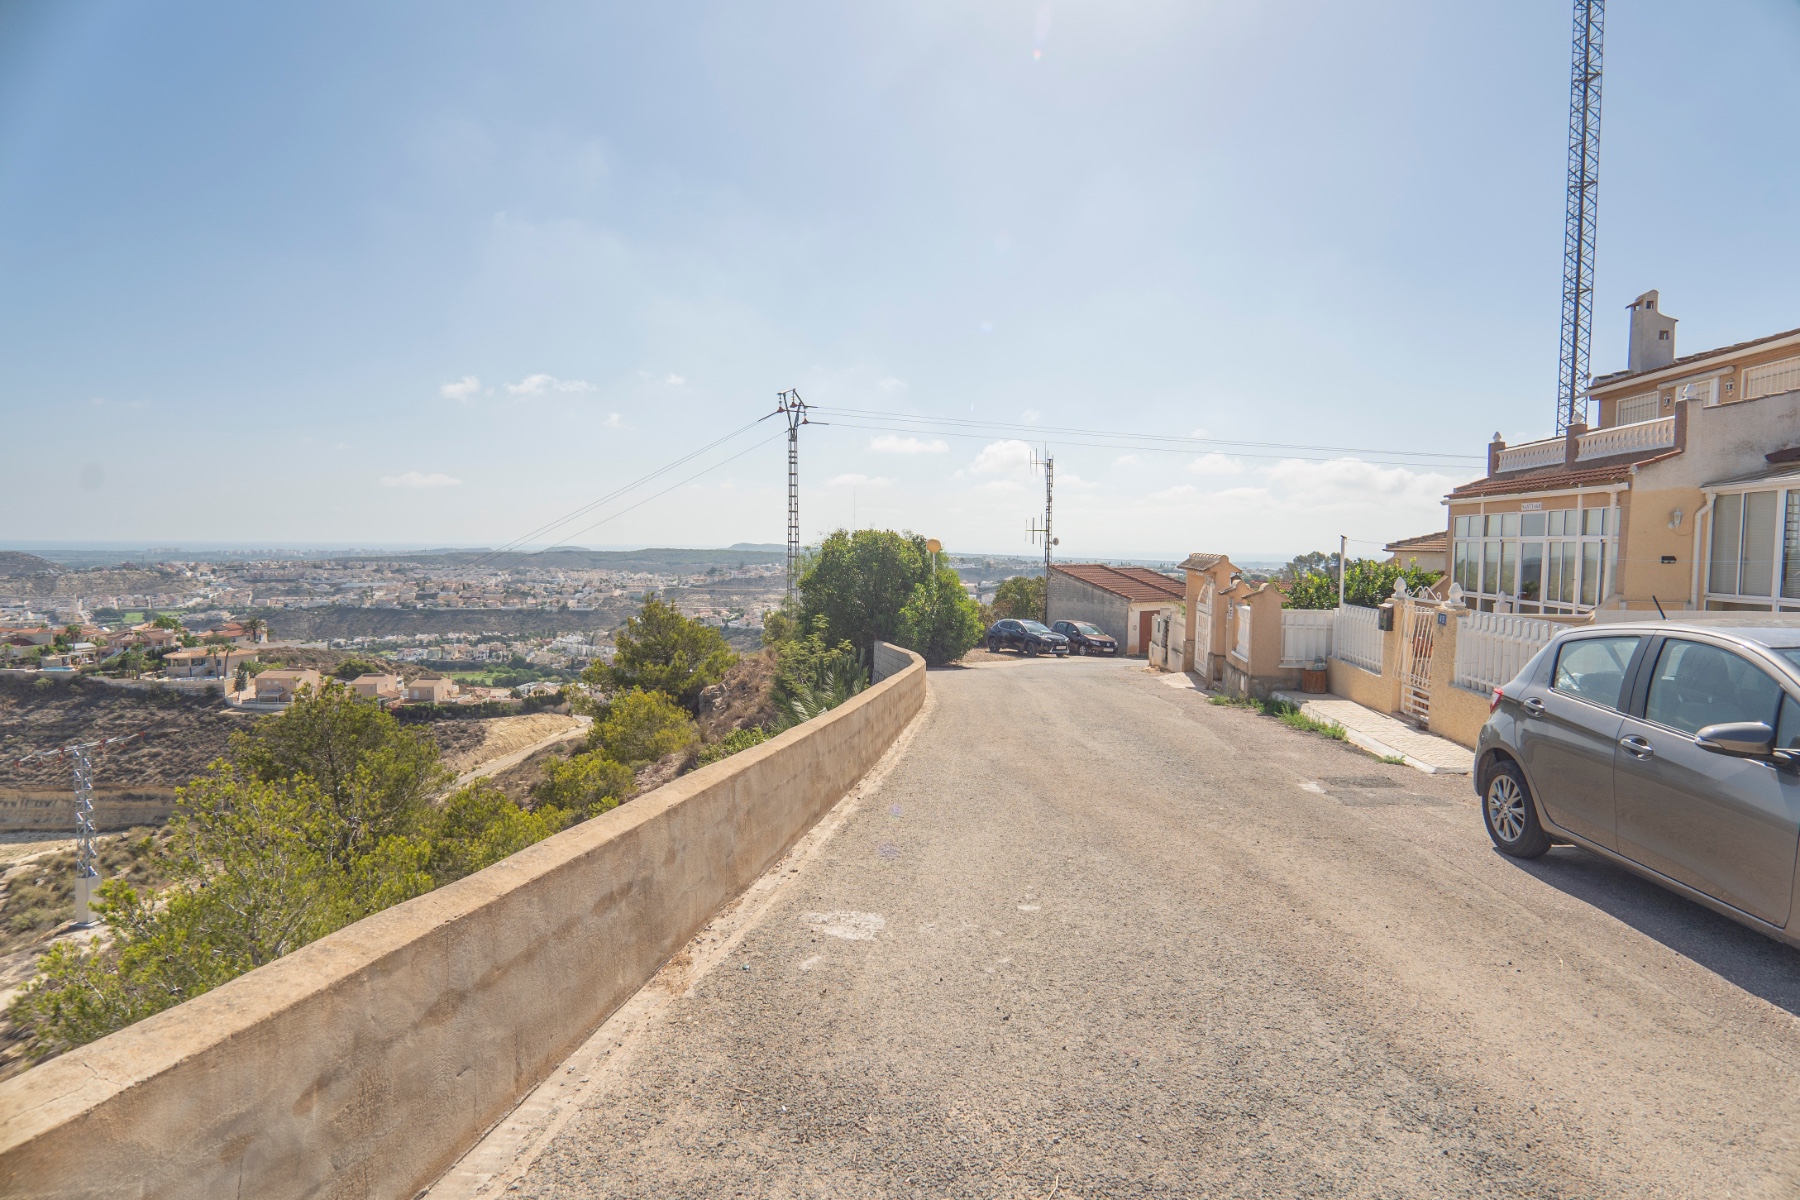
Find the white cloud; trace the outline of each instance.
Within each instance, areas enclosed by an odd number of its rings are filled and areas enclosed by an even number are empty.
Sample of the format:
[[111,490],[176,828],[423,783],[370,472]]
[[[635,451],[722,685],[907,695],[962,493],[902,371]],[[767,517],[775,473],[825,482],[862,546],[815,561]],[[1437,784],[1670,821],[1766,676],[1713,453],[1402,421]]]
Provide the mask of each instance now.
[[968,470],[977,474],[1023,475],[1032,469],[1033,454],[1032,447],[1025,442],[1014,439],[1008,439],[990,443],[979,452]]
[[1027,424],[1035,424],[1040,420],[1041,416],[1040,410],[1032,409],[1025,409],[1020,414],[1020,419]]
[[457,381],[440,386],[440,394],[443,398],[466,402],[472,399],[480,392],[481,386],[479,378],[473,375],[466,375]]
[[893,480],[883,477],[873,477],[855,473],[839,475],[827,481],[827,486],[892,486]]
[[878,381],[877,386],[881,392],[889,394],[904,393],[908,388],[907,382],[892,376],[885,377]]
[[686,378],[680,374],[670,373],[664,380],[665,384],[672,386],[680,386],[686,384]]
[[620,429],[625,428],[621,414],[616,412],[608,414],[603,423],[604,427],[612,429]]
[[1187,471],[1198,474],[1233,475],[1242,474],[1247,468],[1242,460],[1232,458],[1221,453],[1209,453],[1192,460],[1187,467]]
[[444,473],[425,473],[414,470],[395,476],[383,476],[380,481],[383,486],[394,488],[427,489],[461,485],[461,480]]
[[1200,495],[1200,490],[1192,485],[1182,484],[1150,494],[1148,498],[1152,501],[1165,504],[1182,503],[1194,500]]
[[1114,461],[1114,466],[1126,466],[1137,465],[1141,463],[1140,456],[1133,454],[1128,454],[1117,457]]
[[869,446],[870,450],[879,453],[910,455],[927,453],[934,454],[948,453],[950,446],[941,439],[922,440],[917,437],[888,434],[872,439]]
[[551,392],[581,392],[593,390],[589,383],[579,380],[562,380],[549,374],[532,374],[518,382],[505,385],[508,392],[516,396],[527,396],[545,394]]

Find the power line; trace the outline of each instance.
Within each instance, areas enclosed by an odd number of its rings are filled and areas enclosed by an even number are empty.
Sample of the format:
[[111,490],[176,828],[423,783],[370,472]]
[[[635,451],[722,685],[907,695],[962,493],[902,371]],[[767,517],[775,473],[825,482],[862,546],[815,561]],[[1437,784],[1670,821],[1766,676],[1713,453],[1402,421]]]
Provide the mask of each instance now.
[[[1298,444],[1101,430],[901,413],[876,410],[814,406],[822,414],[840,413],[854,417],[901,421],[924,425],[943,425],[977,429],[1002,429],[1028,432],[1037,435],[1052,433],[1113,439],[1136,439],[1147,442],[1167,442],[1193,447],[1243,447],[1258,449],[1344,454],[1382,454],[1408,458],[1479,462],[1485,460],[1478,455],[1391,449],[1383,450],[1343,446]],[[1245,455],[1251,457],[1272,457],[1267,455]]]
[[[929,433],[939,436],[979,440],[990,440],[995,433],[980,433],[912,426],[847,421],[811,420],[812,425],[825,425],[882,432]],[[1111,450],[1124,450],[1187,456],[1196,453],[1193,449],[1125,442],[1096,442],[1057,438],[1057,444]],[[1235,457],[1277,461],[1329,462],[1342,461],[1342,457],[1330,458],[1288,453],[1282,454],[1233,451]],[[1374,466],[1413,467],[1453,470],[1466,464],[1440,461],[1428,462],[1398,461],[1392,458],[1368,458],[1358,460]],[[1348,449],[1344,453],[1359,453]]]
[[[470,565],[470,569],[478,568],[548,532],[583,516],[750,430],[773,414],[765,415],[610,492],[483,555]],[[566,544],[567,537],[555,545]]]
[[625,508],[570,534],[567,538],[546,548],[552,550],[567,544],[571,540],[622,516],[744,456],[786,435],[785,429],[771,437],[757,442],[729,457],[706,467],[692,475],[669,486]]

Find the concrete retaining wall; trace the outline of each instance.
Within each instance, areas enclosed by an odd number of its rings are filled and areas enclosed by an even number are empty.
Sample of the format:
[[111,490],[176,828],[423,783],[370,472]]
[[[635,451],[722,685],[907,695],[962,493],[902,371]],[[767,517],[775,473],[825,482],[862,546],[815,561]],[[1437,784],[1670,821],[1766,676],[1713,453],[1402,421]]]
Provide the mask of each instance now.
[[878,683],[902,671],[914,660],[913,653],[879,640],[874,646],[872,657],[872,680]]
[[638,988],[726,902],[750,884],[874,764],[925,702],[924,663],[910,654],[908,666],[824,716],[546,840],[482,872],[348,927],[195,999],[0,1084],[0,1194],[11,1198],[410,1197],[442,1171]]

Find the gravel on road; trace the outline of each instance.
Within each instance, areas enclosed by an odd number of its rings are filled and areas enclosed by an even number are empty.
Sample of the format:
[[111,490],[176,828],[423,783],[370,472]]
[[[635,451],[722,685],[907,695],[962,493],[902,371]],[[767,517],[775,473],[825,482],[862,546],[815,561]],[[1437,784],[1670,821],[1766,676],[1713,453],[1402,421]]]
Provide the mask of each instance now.
[[644,1021],[523,1175],[495,1185],[523,1197],[923,1196],[1776,1197],[1799,1192],[1800,955],[1572,848],[1523,864],[1491,851],[1467,779],[1431,777],[1161,682],[1138,662],[1076,659],[997,663],[932,673],[933,704],[888,776],[802,865],[713,967]]

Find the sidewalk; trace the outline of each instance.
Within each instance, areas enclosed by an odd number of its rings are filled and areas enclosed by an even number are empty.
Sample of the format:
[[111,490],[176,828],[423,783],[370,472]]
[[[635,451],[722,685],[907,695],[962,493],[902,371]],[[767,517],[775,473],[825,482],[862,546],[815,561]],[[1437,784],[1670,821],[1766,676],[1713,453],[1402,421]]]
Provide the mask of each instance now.
[[1474,752],[1445,738],[1423,731],[1394,717],[1375,712],[1335,694],[1311,695],[1294,692],[1276,692],[1275,697],[1296,704],[1306,716],[1343,727],[1350,743],[1381,757],[1402,757],[1408,765],[1430,774],[1472,774]]

